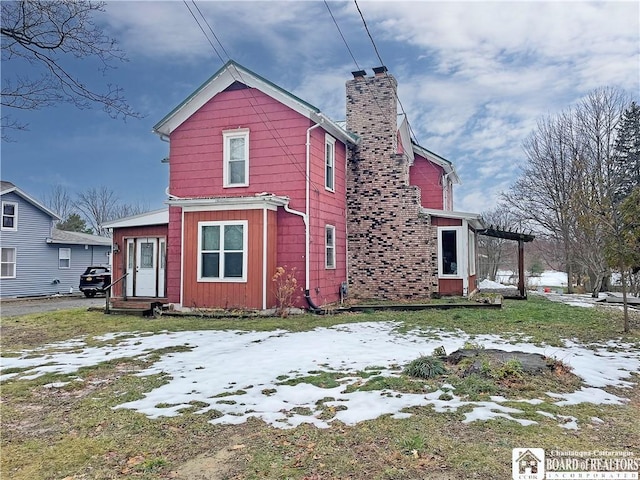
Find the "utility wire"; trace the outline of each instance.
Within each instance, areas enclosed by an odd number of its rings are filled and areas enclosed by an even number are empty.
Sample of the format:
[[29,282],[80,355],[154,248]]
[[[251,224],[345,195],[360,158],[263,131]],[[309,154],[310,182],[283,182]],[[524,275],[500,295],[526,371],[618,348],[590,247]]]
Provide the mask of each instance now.
[[212,42],[202,26],[193,12],[189,6],[186,0],[183,0],[183,2],[186,7],[189,11],[195,21],[205,37],[210,45],[213,49],[216,54],[223,63],[225,63],[224,60]]
[[[377,57],[381,65],[385,65],[382,59],[374,40],[372,35],[369,29],[363,14],[356,0],[353,1],[357,9],[364,26],[366,32],[372,44]],[[418,144],[416,135],[408,120],[408,117],[400,99],[397,94],[395,95],[402,112],[407,120],[407,123],[409,127],[410,133],[417,144]],[[384,72],[387,76],[388,78],[388,73]],[[388,80],[391,81],[391,79]]]
[[339,33],[356,66],[360,71],[361,69],[356,59],[345,38],[332,12],[326,0],[324,0],[324,4],[326,7]]
[[[263,122],[267,126],[267,130],[275,142],[281,149],[285,155],[295,168],[307,179],[306,171],[299,165],[291,151],[288,144],[276,130],[275,134],[273,129],[269,126],[267,113],[262,109],[251,87],[246,90],[253,100],[249,100],[249,104],[256,114]],[[214,51],[223,64],[226,63],[224,59],[216,48],[199,21],[185,0],[183,2],[198,25],[203,34]],[[197,6],[194,0],[192,2],[226,56],[229,61],[231,58],[228,53],[199,8]],[[230,68],[229,71],[231,76],[242,83],[246,84],[240,71],[234,67],[237,77]],[[313,187],[316,192],[319,192],[318,188],[314,184]]]
[[225,49],[222,43],[217,36],[209,23],[206,18],[202,13],[201,11],[194,0],[192,0],[192,2],[194,6],[195,7],[207,26],[209,30],[222,50],[225,54],[228,59],[230,59],[230,55],[228,53]]

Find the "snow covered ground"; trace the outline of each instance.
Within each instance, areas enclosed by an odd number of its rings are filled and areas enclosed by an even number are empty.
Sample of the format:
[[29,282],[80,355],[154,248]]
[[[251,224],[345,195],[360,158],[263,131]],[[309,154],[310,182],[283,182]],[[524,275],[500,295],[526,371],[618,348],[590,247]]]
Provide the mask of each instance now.
[[[526,284],[527,284],[529,288],[546,287],[567,287],[567,274],[564,272],[560,272],[553,270],[546,270],[539,276],[527,276]],[[514,272],[506,270],[498,270],[496,277],[496,282],[507,285],[510,284],[517,284],[517,272]]]
[[[0,380],[38,377],[49,372],[74,374],[81,367],[128,357],[145,357],[156,350],[171,347],[188,347],[188,351],[168,353],[139,375],[161,374],[166,376],[168,383],[147,393],[143,399],[121,404],[117,408],[132,409],[153,418],[179,415],[181,410],[200,402],[206,404],[198,413],[215,410],[221,413],[212,423],[237,424],[255,416],[276,427],[290,428],[306,422],[325,429],[333,421],[338,420],[350,425],[385,414],[400,418],[409,416],[403,408],[431,404],[437,412],[454,411],[465,405],[472,405],[472,410],[465,414],[465,423],[502,417],[527,425],[536,424],[535,420],[521,417],[523,412],[503,397],[492,397],[491,401],[479,402],[462,401],[452,386],[444,384],[437,389],[414,395],[387,390],[345,392],[346,386],[365,381],[358,373],[371,366],[383,376],[398,376],[398,368],[442,345],[449,353],[462,347],[469,338],[464,332],[418,331],[398,333],[393,322],[338,325],[296,333],[281,331],[264,332],[212,331],[118,334],[101,337],[116,344],[100,347],[89,347],[80,339],[22,352],[21,357],[2,357]],[[545,410],[545,406],[562,406],[585,402],[600,404],[622,404],[626,399],[608,393],[603,389],[608,386],[628,387],[631,373],[640,370],[640,350],[619,343],[588,348],[571,342],[560,348],[508,343],[510,339],[489,335],[472,338],[486,347],[539,353],[558,358],[573,367],[573,372],[584,380],[584,388],[571,394],[548,392],[546,398],[519,401],[539,405],[538,416],[556,418],[562,428],[580,428],[577,423]],[[284,386],[283,381],[314,375],[319,372],[338,372],[340,385],[333,388],[321,388],[304,382]],[[328,407],[335,409],[336,415],[330,420],[322,419],[321,412]],[[18,373],[1,374],[2,370],[11,368],[27,369]],[[58,389],[61,384],[49,386]]]

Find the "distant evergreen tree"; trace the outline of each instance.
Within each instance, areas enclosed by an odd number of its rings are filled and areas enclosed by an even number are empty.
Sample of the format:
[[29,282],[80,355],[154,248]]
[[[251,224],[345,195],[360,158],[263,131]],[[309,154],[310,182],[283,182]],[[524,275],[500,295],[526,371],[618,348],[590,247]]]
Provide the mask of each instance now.
[[57,228],[61,230],[75,232],[90,234],[94,234],[93,230],[86,225],[86,221],[82,218],[76,213],[72,213],[63,221],[58,223]]
[[617,129],[617,136],[615,144],[616,176],[616,182],[618,185],[616,189],[616,203],[620,203],[631,194],[634,188],[640,185],[640,107],[633,101],[631,106],[623,112],[620,122]]

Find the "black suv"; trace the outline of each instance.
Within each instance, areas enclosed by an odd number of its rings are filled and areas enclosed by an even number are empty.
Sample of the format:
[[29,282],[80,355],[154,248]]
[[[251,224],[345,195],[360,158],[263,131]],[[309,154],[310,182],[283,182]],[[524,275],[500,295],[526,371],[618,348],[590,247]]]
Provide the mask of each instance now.
[[101,266],[89,266],[80,277],[79,289],[83,292],[86,297],[94,297],[98,292],[105,293],[105,288],[111,284],[111,275],[109,267]]

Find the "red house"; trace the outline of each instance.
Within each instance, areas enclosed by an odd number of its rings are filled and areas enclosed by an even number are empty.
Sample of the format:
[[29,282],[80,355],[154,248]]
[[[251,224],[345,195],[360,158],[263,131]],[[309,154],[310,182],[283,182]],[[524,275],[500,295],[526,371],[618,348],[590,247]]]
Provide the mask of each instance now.
[[178,308],[223,308],[268,309],[277,305],[271,278],[279,265],[295,272],[303,291],[297,303],[301,307],[314,307],[337,302],[347,293],[351,298],[416,299],[441,294],[468,294],[475,288],[475,229],[482,227],[479,215],[452,212],[452,185],[460,182],[451,163],[411,141],[407,121],[397,114],[396,80],[381,66],[371,78],[358,71],[347,84],[347,122],[338,124],[325,116],[320,110],[231,60],[156,125],[153,131],[169,144],[168,210],[108,223],[114,233],[113,278],[126,277],[114,287],[114,296],[128,299],[149,298],[172,303]]

